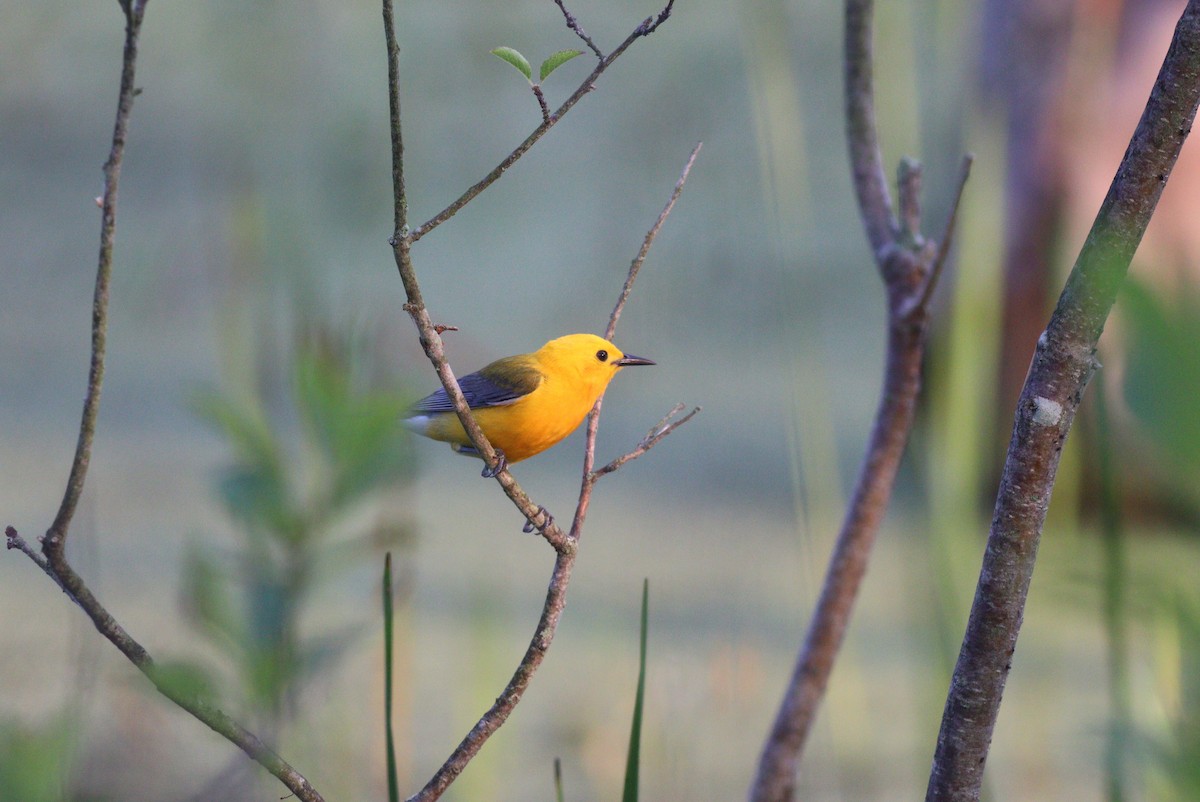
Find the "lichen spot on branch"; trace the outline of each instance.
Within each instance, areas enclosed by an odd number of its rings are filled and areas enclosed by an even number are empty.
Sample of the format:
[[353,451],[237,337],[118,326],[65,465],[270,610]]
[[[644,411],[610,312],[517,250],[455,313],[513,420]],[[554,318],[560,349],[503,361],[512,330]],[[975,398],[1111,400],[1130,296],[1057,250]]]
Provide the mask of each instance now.
[[1063,405],[1047,397],[1037,396],[1034,400],[1032,419],[1035,424],[1046,426],[1053,426],[1058,424],[1063,414]]

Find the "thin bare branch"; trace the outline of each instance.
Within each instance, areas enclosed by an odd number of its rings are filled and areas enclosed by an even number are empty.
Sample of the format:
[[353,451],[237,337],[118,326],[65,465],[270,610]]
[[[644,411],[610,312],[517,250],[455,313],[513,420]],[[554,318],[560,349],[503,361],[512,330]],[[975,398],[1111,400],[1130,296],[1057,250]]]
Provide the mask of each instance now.
[[703,409],[698,406],[693,408],[688,414],[676,420],[671,420],[687,406],[680,402],[672,408],[647,434],[634,449],[608,463],[590,474],[590,479],[593,484],[601,477],[617,470],[627,463],[643,455],[676,429],[686,423]]
[[803,748],[828,684],[880,524],[884,515],[915,413],[923,353],[924,327],[900,323],[890,324],[884,384],[866,454],[822,584],[822,589],[789,683],[761,757],[755,783],[749,798],[758,802],[793,800],[796,776]]
[[[404,173],[404,151],[401,120],[401,107],[399,89],[399,46],[395,35],[394,14],[392,0],[383,0],[382,5],[388,66],[389,112],[392,158],[392,170],[394,193],[394,232],[392,241],[393,247],[398,244],[397,239],[408,236],[408,203]],[[415,300],[410,293],[409,303],[421,303],[419,291]]]
[[492,734],[502,726],[519,701],[550,646],[565,605],[566,594],[575,559],[575,551],[558,552],[542,612],[533,637],[514,674],[497,700],[479,720],[422,790],[409,798],[409,802],[427,802],[438,799],[477,753]]
[[[44,556],[39,553],[22,538],[14,527],[8,525],[5,530],[7,546],[5,547],[9,550],[17,549],[29,558],[66,593],[67,589]],[[68,597],[74,599],[68,592]]]
[[[445,355],[443,342],[424,306],[410,299],[421,298],[411,259],[408,240],[401,238],[395,245],[394,250],[399,271],[410,300],[405,307],[418,329],[420,342],[454,405],[456,413],[473,445],[479,452],[487,465],[494,470],[499,466],[498,455],[475,420]],[[575,548],[564,531],[556,524],[543,506],[536,504],[520,486],[507,468],[495,471],[494,477],[509,498],[525,517],[559,553],[573,552]]]
[[60,581],[60,587],[88,614],[97,630],[120,650],[151,682],[157,691],[236,746],[278,779],[302,802],[324,802],[323,797],[298,771],[267,746],[252,732],[205,699],[189,692],[162,676],[157,665],[146,649],[119,624],[93,594],[83,580],[65,560],[57,561],[52,560],[51,564]]
[[672,210],[681,193],[697,157],[704,143],[696,143],[685,165],[669,199],[653,225],[646,234],[641,247],[632,262],[623,287],[605,330],[605,338],[611,340],[615,333],[616,326],[640,269],[656,236]]
[[56,553],[61,559],[68,530],[84,486],[89,465],[104,375],[107,337],[108,309],[118,188],[130,114],[136,92],[134,84],[138,41],[146,3],[142,0],[135,3],[123,2],[122,6],[126,19],[126,31],[117,110],[109,156],[103,168],[105,181],[101,205],[101,231],[97,273],[94,289],[92,316],[91,352],[87,387],[75,453],[61,504],[53,522],[43,541],[43,550],[53,565]]
[[411,245],[451,217],[474,198],[497,180],[571,109],[587,94],[594,89],[595,82],[635,41],[652,33],[670,16],[675,0],[668,0],[667,4],[657,16],[645,20],[615,49],[608,56],[602,57],[592,72],[583,81],[567,100],[491,171],[447,207],[413,230],[408,236]]
[[[555,123],[591,89],[595,80],[637,39],[650,33],[669,17],[674,0],[670,0],[656,18],[648,18],[608,56],[604,58],[570,98],[487,176],[468,190],[457,200],[431,220],[411,231],[407,232],[407,200],[404,191],[402,160],[403,154],[400,113],[398,57],[391,0],[384,0],[384,18],[388,48],[394,190],[396,201],[396,228],[391,240],[397,265],[409,301],[405,306],[418,329],[422,346],[441,380],[470,439],[490,469],[498,467],[496,452],[474,420],[445,356],[440,336],[427,313],[411,261],[411,246],[425,234],[449,218],[495,181]],[[506,470],[496,471],[495,477],[506,493],[530,523],[560,552],[572,547],[567,542],[567,535],[556,525],[543,506],[534,503]]]
[[[411,259],[411,248],[415,238],[404,234],[407,224],[407,200],[403,175],[403,146],[398,62],[399,50],[396,40],[391,0],[383,0],[383,12],[388,61],[394,199],[396,228],[390,240],[398,270],[408,300],[404,307],[418,329],[420,343],[453,403],[457,414],[473,444],[489,467],[494,469],[498,466],[497,454],[474,419],[446,357],[438,325],[433,322],[426,309]],[[567,536],[549,517],[544,508],[532,501],[507,470],[496,471],[495,478],[515,505],[560,554],[574,549],[567,541]]]
[[909,157],[902,157],[897,170],[897,188],[899,212],[899,227],[898,240],[902,243],[914,243],[922,240],[921,227],[921,209],[920,194],[922,186],[923,168],[918,161]]
[[979,798],[983,771],[1024,613],[1025,603],[1062,448],[1086,386],[1096,368],[1095,347],[1135,251],[1148,224],[1200,106],[1200,0],[1188,0],[1142,116],[1043,335],[1039,339],[1019,402],[972,610],[948,695],[927,790],[927,802],[972,802]]
[[[551,644],[565,604],[566,594],[577,551],[578,543],[595,480],[592,475],[599,408],[599,401],[589,415],[584,464],[584,480],[570,534],[565,536],[543,508],[535,506],[517,485],[507,470],[498,472],[496,477],[510,494],[519,493],[522,502],[516,506],[556,549],[556,560],[539,623],[524,656],[503,692],[477,722],[422,790],[410,798],[410,802],[428,802],[439,798],[498,728],[503,725],[519,701]],[[621,308],[628,296],[634,274],[644,261],[646,252],[678,196],[698,150],[698,146],[689,159],[683,175],[677,183],[667,207],[653,226],[630,270],[618,305],[610,319],[608,331],[611,337]],[[656,443],[692,416],[695,410],[684,419],[670,423],[664,421],[649,437]],[[415,282],[406,241],[398,244],[402,251],[401,272]],[[422,321],[415,315],[424,345],[429,334],[436,338],[437,332],[422,325]],[[456,400],[456,408],[465,426],[474,424],[468,410],[458,409]],[[444,385],[453,398],[456,390],[462,397],[456,382]],[[439,350],[435,366],[449,370]],[[487,444],[481,431],[475,445]]]
[[670,17],[675,0],[670,0],[654,19],[647,18],[639,28],[637,32],[642,36],[646,36],[653,32]]
[[[702,145],[698,142],[690,154],[667,202],[655,222],[648,231],[637,254],[632,261],[626,279],[605,329],[605,338],[611,340],[615,335],[616,327],[635,280],[657,235],[681,193]],[[585,447],[580,494],[569,535],[577,541],[581,534],[589,506],[592,492],[596,479],[593,474],[599,420],[603,399],[602,394],[587,417]]]
[[131,110],[136,94],[135,79],[138,43],[147,0],[121,0],[120,4],[127,21],[117,110],[109,157],[104,166],[105,184],[101,207],[101,239],[93,302],[91,350],[87,388],[76,449],[63,499],[55,518],[41,542],[44,559],[38,556],[11,526],[6,529],[8,547],[23,551],[88,615],[99,632],[119,649],[165,696],[241,749],[280,780],[303,802],[324,802],[321,796],[297,771],[264,745],[256,736],[207,701],[185,693],[162,678],[149,654],[107,611],[68,562],[65,553],[67,534],[85,483],[95,431],[104,374],[109,297],[118,188]]
[[574,32],[601,61],[604,59],[604,55],[591,38],[582,29],[574,15],[569,12],[562,0],[555,0],[556,6],[557,4],[564,16],[567,27]]

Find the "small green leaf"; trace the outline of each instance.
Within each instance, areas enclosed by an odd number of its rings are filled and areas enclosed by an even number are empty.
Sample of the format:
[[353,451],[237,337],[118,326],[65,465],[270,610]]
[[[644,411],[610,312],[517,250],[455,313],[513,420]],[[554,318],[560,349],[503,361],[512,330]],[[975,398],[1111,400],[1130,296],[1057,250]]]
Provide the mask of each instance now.
[[569,49],[556,52],[547,58],[542,64],[540,68],[540,81],[544,81],[553,71],[566,62],[582,54],[581,50]]
[[520,71],[528,80],[532,81],[532,69],[527,59],[519,52],[512,48],[504,46],[492,50],[491,53],[496,56],[507,62]]

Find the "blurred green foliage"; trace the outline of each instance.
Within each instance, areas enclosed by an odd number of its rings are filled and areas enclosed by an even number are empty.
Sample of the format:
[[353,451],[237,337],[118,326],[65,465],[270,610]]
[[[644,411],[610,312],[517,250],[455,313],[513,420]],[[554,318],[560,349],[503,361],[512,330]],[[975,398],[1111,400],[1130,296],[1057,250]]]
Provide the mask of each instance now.
[[1200,355],[1197,350],[1200,339],[1200,288],[1188,281],[1183,282],[1178,292],[1169,295],[1153,291],[1137,281],[1129,280],[1121,299],[1121,308],[1129,325],[1125,343],[1128,364],[1123,383],[1124,397],[1139,424],[1158,449],[1171,460],[1175,469],[1186,473],[1185,483],[1194,489],[1194,480],[1200,473]]
[[64,792],[64,786],[75,753],[76,739],[67,717],[61,715],[39,725],[34,725],[15,719],[0,720],[0,800],[15,802],[62,802],[66,799],[74,799]]
[[284,412],[269,410],[262,387],[200,393],[194,409],[227,440],[234,458],[217,478],[216,489],[225,510],[236,527],[239,547],[233,556],[195,542],[186,554],[182,590],[186,614],[196,629],[234,657],[244,703],[259,713],[268,725],[279,725],[302,682],[337,659],[360,629],[355,624],[316,636],[301,635],[300,617],[318,582],[376,553],[380,544],[404,545],[412,535],[406,523],[381,517],[367,524],[355,515],[368,495],[379,490],[393,492],[415,479],[414,460],[409,439],[400,422],[408,397],[369,380],[377,371],[363,369],[368,351],[352,337],[326,326],[310,326],[296,337],[288,360],[290,376],[288,395],[297,422],[289,427]]
[[1159,656],[1168,663],[1166,674],[1178,680],[1178,687],[1166,688],[1166,695],[1171,703],[1162,731],[1147,735],[1150,756],[1162,773],[1152,783],[1154,799],[1184,802],[1200,799],[1200,602],[1194,595],[1182,593],[1165,598],[1157,611],[1158,625],[1166,630],[1166,636],[1172,645]]

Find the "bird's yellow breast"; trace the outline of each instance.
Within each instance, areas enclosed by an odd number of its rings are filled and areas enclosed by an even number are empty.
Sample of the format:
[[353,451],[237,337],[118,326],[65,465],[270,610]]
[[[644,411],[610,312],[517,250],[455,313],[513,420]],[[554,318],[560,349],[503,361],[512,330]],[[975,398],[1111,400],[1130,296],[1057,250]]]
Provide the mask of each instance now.
[[[571,434],[582,422],[608,383],[561,365],[538,365],[543,380],[538,387],[527,395],[513,402],[497,406],[474,409],[473,414],[491,445],[503,451],[509,463],[521,461],[551,447]],[[462,446],[470,446],[470,441],[455,413],[437,414],[427,425],[425,434],[431,438]],[[613,371],[607,371],[600,376],[611,378]]]
[[504,452],[510,463],[525,459],[551,447],[571,434],[583,420],[594,403],[594,398],[590,399],[549,379],[527,396],[507,406],[481,409],[474,414],[489,441]]

